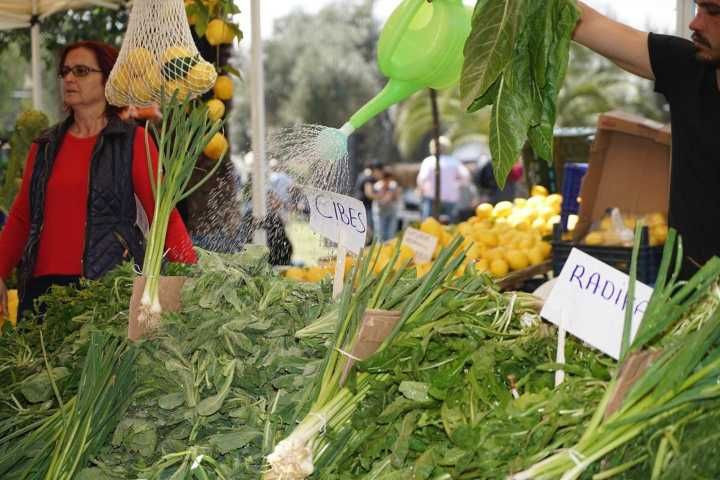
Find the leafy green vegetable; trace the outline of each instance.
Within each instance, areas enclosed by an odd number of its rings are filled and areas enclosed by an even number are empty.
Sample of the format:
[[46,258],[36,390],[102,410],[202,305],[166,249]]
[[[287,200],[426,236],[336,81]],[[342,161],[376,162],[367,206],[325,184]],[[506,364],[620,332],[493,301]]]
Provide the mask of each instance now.
[[548,161],[552,162],[553,129],[555,122],[557,96],[563,81],[567,67],[571,34],[580,15],[574,0],[486,0],[476,4],[471,32],[465,45],[465,58],[460,85],[462,101],[470,113],[489,105],[493,105],[490,134],[490,144],[495,176],[499,186],[503,186],[527,138],[537,154]]

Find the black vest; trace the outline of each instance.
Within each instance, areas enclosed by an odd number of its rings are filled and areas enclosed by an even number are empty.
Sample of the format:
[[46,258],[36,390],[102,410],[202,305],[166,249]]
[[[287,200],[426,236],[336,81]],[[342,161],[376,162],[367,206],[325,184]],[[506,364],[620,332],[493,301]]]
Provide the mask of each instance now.
[[[144,254],[144,237],[136,225],[137,209],[132,177],[133,144],[136,125],[112,117],[100,134],[93,150],[90,166],[84,250],[82,261],[82,274],[85,278],[96,279],[132,256],[137,265],[142,265]],[[70,119],[44,132],[36,141],[38,147],[30,187],[30,230],[18,271],[20,294],[21,298],[35,269],[40,237],[44,222],[46,190],[58,151],[71,123]]]

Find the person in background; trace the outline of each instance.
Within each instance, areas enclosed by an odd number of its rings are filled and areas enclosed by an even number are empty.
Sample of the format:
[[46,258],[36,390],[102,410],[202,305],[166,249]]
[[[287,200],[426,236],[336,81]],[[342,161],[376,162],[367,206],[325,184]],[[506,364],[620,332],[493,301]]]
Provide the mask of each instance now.
[[504,189],[500,190],[497,183],[493,170],[492,162],[488,161],[484,166],[475,172],[473,180],[480,190],[489,197],[487,201],[494,205],[502,201],[513,201],[517,194],[517,186],[523,176],[523,167],[520,161],[515,164],[508,175]]
[[[37,298],[47,292],[51,286],[75,284],[80,277],[96,279],[124,261],[133,260],[137,266],[142,265],[144,256],[144,235],[136,222],[145,214],[151,223],[154,212],[154,202],[145,147],[145,130],[131,121],[124,121],[119,117],[120,111],[106,102],[104,87],[119,53],[116,48],[99,42],[85,41],[67,46],[61,54],[58,71],[67,118],[45,132],[32,144],[27,160],[20,190],[11,208],[5,227],[0,234],[0,304],[3,314],[7,314],[7,289],[5,281],[17,265],[20,301],[19,314],[31,310]],[[166,240],[167,258],[171,261],[194,263],[197,257],[184,224],[177,211],[172,211]],[[157,169],[157,148],[150,138],[149,147],[152,163]]]
[[277,159],[270,159],[269,164],[271,171],[269,175],[268,204],[268,211],[262,226],[266,230],[268,247],[270,252],[269,261],[271,265],[290,265],[293,253],[293,246],[287,234],[286,227],[289,220],[289,214],[293,206],[294,181],[290,176],[279,168]]
[[[455,222],[457,215],[456,209],[460,196],[460,190],[462,185],[469,182],[470,176],[468,169],[457,159],[450,154],[451,145],[447,137],[441,136],[439,140],[441,150],[440,159],[440,195],[441,205],[440,214],[446,217],[449,222]],[[434,138],[429,145],[430,155],[423,160],[417,177],[417,186],[421,199],[421,217],[424,219],[432,216],[435,197],[436,146]]]
[[372,211],[375,218],[374,222],[376,227],[375,237],[378,242],[384,242],[393,238],[397,232],[398,221],[399,201],[401,194],[401,189],[391,170],[387,168],[382,170],[381,178],[373,186],[372,199],[373,197],[373,206]]
[[373,162],[368,164],[358,177],[354,189],[354,196],[362,202],[366,211],[367,221],[368,239],[372,239],[374,234],[373,216],[372,212],[373,194],[373,185],[381,178],[383,166],[378,162]]

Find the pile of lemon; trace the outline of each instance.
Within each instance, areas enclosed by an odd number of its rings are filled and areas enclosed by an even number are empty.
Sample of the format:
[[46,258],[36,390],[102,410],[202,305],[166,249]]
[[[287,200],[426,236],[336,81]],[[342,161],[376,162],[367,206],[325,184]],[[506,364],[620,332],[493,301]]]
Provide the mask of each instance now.
[[[643,224],[649,228],[649,242],[650,246],[659,246],[664,245],[667,238],[668,230],[667,220],[665,214],[660,212],[656,212],[644,215],[637,215],[630,213],[622,213],[622,222],[625,228],[634,232],[637,222],[642,220]],[[623,238],[617,233],[618,228],[614,225],[610,215],[605,215],[591,231],[583,238],[583,243],[592,246],[622,246],[629,247],[633,245],[632,237]]]
[[[487,272],[496,277],[503,277],[514,271],[523,270],[540,264],[550,258],[552,247],[544,238],[551,234],[553,225],[560,221],[561,196],[556,194],[548,195],[546,189],[534,187],[531,198],[516,198],[514,202],[504,201],[495,205],[481,204],[476,209],[476,215],[456,226],[446,227],[432,218],[425,219],[419,229],[438,238],[438,245],[435,256],[443,246],[447,245],[456,234],[461,234],[465,239],[463,247],[468,248],[466,260],[461,270],[471,264],[477,272]],[[430,269],[426,265],[421,268]],[[572,222],[577,222],[575,217]]]
[[[330,278],[334,277],[336,265],[335,261],[325,261],[315,266],[305,267],[289,267],[282,273],[285,277],[293,280],[306,282],[317,283],[326,278]],[[355,263],[354,258],[349,255],[346,257],[345,268],[345,275],[349,274]]]
[[[511,202],[500,202],[496,205],[482,204],[476,208],[476,215],[458,225],[444,226],[432,217],[423,221],[418,229],[439,239],[432,259],[459,234],[465,238],[460,251],[467,251],[465,262],[459,267],[457,274],[463,274],[471,264],[477,273],[486,272],[497,278],[503,277],[514,271],[523,270],[543,263],[550,257],[552,248],[546,237],[552,233],[553,224],[559,222],[562,197],[556,194],[549,194],[544,187],[538,186],[532,188],[530,198],[518,198]],[[334,274],[335,262],[306,268],[292,267],[285,271],[286,277],[301,281],[317,282]],[[380,273],[392,259],[400,237],[380,247],[373,268],[374,273]],[[397,267],[404,266],[412,262],[414,251],[405,245],[401,245]],[[415,265],[418,278],[424,275],[432,268],[432,261]],[[348,256],[345,264],[346,274],[352,267],[353,258]],[[577,221],[577,216],[570,216],[568,223],[571,228]]]

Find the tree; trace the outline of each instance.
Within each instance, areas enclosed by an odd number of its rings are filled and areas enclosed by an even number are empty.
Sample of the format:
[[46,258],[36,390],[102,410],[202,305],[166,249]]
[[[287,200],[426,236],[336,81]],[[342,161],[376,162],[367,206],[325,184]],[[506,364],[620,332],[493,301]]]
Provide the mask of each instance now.
[[[382,89],[384,81],[378,71],[374,50],[379,34],[378,25],[372,14],[373,0],[357,0],[351,3],[338,1],[313,14],[296,11],[276,20],[272,37],[265,42],[265,65],[266,113],[269,132],[302,123],[316,124],[340,128],[353,113]],[[350,137],[351,158],[356,165],[364,160],[373,159],[392,161],[397,157],[392,140],[392,122],[385,112]],[[234,140],[249,148],[249,102],[247,98],[237,99],[236,114],[232,120],[236,127]],[[237,58],[242,70],[246,70],[249,62],[245,54]]]
[[[458,86],[439,92],[438,97],[438,107],[441,123],[441,127],[454,145],[458,145],[478,140],[486,142],[489,131],[490,109],[484,109],[478,112],[468,113],[461,106],[460,96]],[[402,155],[407,159],[415,159],[418,147],[425,153],[426,148],[422,141],[427,137],[433,127],[431,106],[427,89],[413,95],[399,106],[395,128],[395,140]]]
[[558,113],[557,122],[558,126],[595,126],[598,115],[609,110],[618,109],[662,121],[668,121],[667,115],[662,107],[664,103],[660,97],[652,91],[652,84],[622,70],[610,61],[573,42],[571,49],[571,57],[565,81],[559,95],[557,105]]

